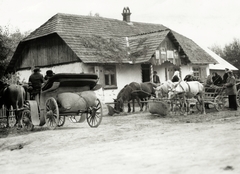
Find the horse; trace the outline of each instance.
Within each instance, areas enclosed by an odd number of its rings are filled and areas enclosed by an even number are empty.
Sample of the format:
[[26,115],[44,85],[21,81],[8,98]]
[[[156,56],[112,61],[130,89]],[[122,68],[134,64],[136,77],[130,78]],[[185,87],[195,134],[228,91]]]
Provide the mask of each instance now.
[[133,108],[132,112],[136,112],[135,111],[135,99],[136,99],[140,107],[140,111],[143,111],[143,104],[139,101],[145,101],[147,97],[148,100],[151,96],[155,96],[155,88],[158,86],[156,84],[149,82],[139,83],[135,82],[131,82],[130,84],[124,86],[124,88],[120,90],[120,91],[117,96],[117,99],[114,99],[115,104],[114,106],[114,110],[115,108],[116,112],[123,112],[123,110],[124,102],[127,101],[128,103],[128,112],[131,112],[130,100],[131,101],[132,101]]
[[23,108],[25,96],[26,95],[25,92],[24,88],[20,85],[14,84],[10,84],[10,85],[1,81],[0,82],[0,107],[2,107],[2,105],[5,105],[7,110],[6,114],[7,118],[7,125],[5,126],[9,127],[9,115],[11,107],[12,105],[15,114],[16,122],[14,126],[19,125],[17,126],[21,127],[21,115],[22,113],[21,108]]
[[186,106],[186,110],[187,112],[190,111],[190,105],[187,99],[195,97],[201,105],[202,109],[201,108],[202,114],[206,114],[204,104],[204,94],[205,90],[204,85],[197,81],[191,81],[187,82],[185,81],[181,81],[174,85],[174,88],[171,89],[169,93],[169,97],[170,99],[176,96],[183,100],[183,104],[185,104],[181,106]]
[[171,88],[172,89],[174,85],[174,84],[175,83],[170,80],[167,81],[163,82],[163,83],[155,88],[155,93],[157,98],[168,98],[168,94]]
[[169,92],[174,86],[174,85],[178,83],[179,82],[173,82],[170,80],[168,80],[164,82],[159,86],[155,88],[155,93],[157,98],[162,99],[167,99],[167,103],[170,104],[171,111],[173,111],[175,98],[171,98],[169,101]]

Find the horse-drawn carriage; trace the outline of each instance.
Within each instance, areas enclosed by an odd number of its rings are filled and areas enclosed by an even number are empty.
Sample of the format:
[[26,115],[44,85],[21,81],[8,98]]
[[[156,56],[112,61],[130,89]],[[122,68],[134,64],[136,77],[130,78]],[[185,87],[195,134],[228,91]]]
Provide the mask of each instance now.
[[22,121],[23,127],[29,130],[33,130],[34,125],[43,126],[45,123],[49,129],[54,129],[58,126],[63,126],[65,122],[65,117],[69,117],[74,122],[79,123],[84,122],[86,118],[90,127],[98,127],[102,120],[102,105],[100,100],[96,96],[94,92],[99,86],[97,84],[98,80],[98,76],[95,74],[81,74],[61,73],[55,75],[49,79],[43,87],[41,93],[35,97],[35,100],[26,100],[25,102],[24,109],[22,115]]
[[[204,102],[206,107],[209,107],[209,105],[213,105],[216,110],[218,111],[222,111],[228,104],[228,97],[225,93],[225,88],[222,86],[210,85],[212,86],[205,86],[205,93]],[[236,82],[237,92],[236,97],[238,106],[240,106],[240,82],[238,82],[237,84]],[[200,111],[199,105],[197,102],[197,107]]]
[[[205,86],[199,82],[195,81],[191,82],[186,82],[182,81],[178,83],[174,84],[170,81],[167,81],[167,82],[157,88],[157,91],[161,94],[160,96],[161,100],[156,100],[152,101],[154,104],[163,102],[168,103],[166,102],[171,103],[171,111],[175,112],[179,112],[179,114],[185,114],[186,110],[188,113],[190,110],[190,106],[196,106],[197,109],[203,113],[205,113],[205,108],[209,109],[209,105],[211,107],[213,106],[217,111],[221,111],[226,107],[228,100],[227,102],[227,97],[228,97],[225,93],[225,88],[222,86],[214,86],[216,85],[209,86]],[[176,97],[169,99],[169,92],[172,93],[179,94],[177,95],[173,95]],[[237,100],[239,103],[240,95],[240,90],[238,90]],[[190,96],[186,97],[187,94],[192,94]],[[193,98],[198,98],[196,97],[201,97],[197,100]],[[185,96],[185,102],[182,100]],[[167,97],[168,98],[163,98],[163,96]],[[192,95],[194,93],[196,95]],[[188,109],[185,107],[189,107]],[[175,92],[170,92],[173,91]],[[185,104],[182,103],[184,102]]]

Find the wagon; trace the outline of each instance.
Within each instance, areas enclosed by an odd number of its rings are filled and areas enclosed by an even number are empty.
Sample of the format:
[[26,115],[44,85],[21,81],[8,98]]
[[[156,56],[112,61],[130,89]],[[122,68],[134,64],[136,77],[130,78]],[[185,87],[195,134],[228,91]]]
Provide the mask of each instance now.
[[[225,93],[225,88],[222,86],[217,86],[213,85],[211,86],[205,87],[205,92],[204,99],[205,107],[209,107],[209,105],[215,106],[214,107],[217,111],[221,111],[224,110],[224,109],[228,103],[228,97]],[[196,106],[196,108],[199,110],[201,110],[200,104],[197,101]]]
[[[63,126],[65,122],[65,117],[69,117],[71,121],[77,123],[81,123],[87,120],[88,125],[91,127],[97,127],[101,124],[103,114],[101,101],[95,96],[94,90],[100,89],[100,85],[97,84],[98,80],[98,76],[95,74],[85,74],[59,73],[50,78],[44,85],[40,94],[35,97],[35,100],[26,100],[23,111],[22,116],[22,123],[24,128],[28,130],[33,130],[34,125],[42,126],[46,124],[48,128],[53,130],[57,127]],[[67,100],[71,100],[74,97],[78,99],[74,101],[67,107],[63,107]],[[80,101],[82,101],[84,105],[79,105]]]
[[[205,88],[205,99],[204,101],[206,105],[205,106],[209,105],[213,105],[216,110],[218,111],[222,111],[228,104],[228,97],[225,93],[225,88],[221,86],[217,86],[213,85],[214,86],[206,87]],[[238,106],[240,106],[240,82],[239,82],[236,84],[237,88],[237,93],[236,97]],[[200,110],[199,103],[196,104],[198,110]]]

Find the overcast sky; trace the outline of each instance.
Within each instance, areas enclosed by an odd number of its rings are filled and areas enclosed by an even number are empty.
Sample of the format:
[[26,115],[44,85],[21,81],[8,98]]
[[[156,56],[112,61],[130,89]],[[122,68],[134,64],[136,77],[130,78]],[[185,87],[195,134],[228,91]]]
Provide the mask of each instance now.
[[121,14],[124,7],[128,6],[132,14],[131,17],[131,21],[141,22],[162,24],[179,33],[184,35],[199,44],[205,46],[211,46],[215,44],[222,46],[233,41],[233,38],[240,39],[240,0],[0,0],[0,26],[8,26],[12,29],[18,28],[22,32],[35,30],[55,14],[60,13],[65,13],[82,15],[86,15],[98,13],[102,17],[122,20],[122,16]]

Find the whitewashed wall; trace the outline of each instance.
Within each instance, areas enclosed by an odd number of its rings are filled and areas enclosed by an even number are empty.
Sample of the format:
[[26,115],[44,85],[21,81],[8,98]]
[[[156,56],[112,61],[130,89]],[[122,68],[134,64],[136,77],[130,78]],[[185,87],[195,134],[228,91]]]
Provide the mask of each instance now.
[[132,82],[136,82],[140,83],[142,82],[141,69],[141,65],[139,64],[140,65],[136,64],[138,65],[123,65],[117,66],[116,70],[117,72],[117,84],[118,88],[116,89],[105,89],[107,90],[102,89],[102,92],[103,96],[101,96],[104,103],[109,103],[113,102],[113,99],[116,99],[119,92],[125,85],[130,83]]
[[[78,62],[77,63],[73,63],[66,65],[61,65],[52,67],[42,68],[41,69],[41,75],[42,73],[44,77],[45,75],[47,70],[51,70],[55,73],[79,73],[84,72],[84,69],[86,69],[86,65],[82,64],[84,63]],[[29,77],[32,73],[32,70],[22,70],[18,71],[20,77],[20,81],[28,82]]]

